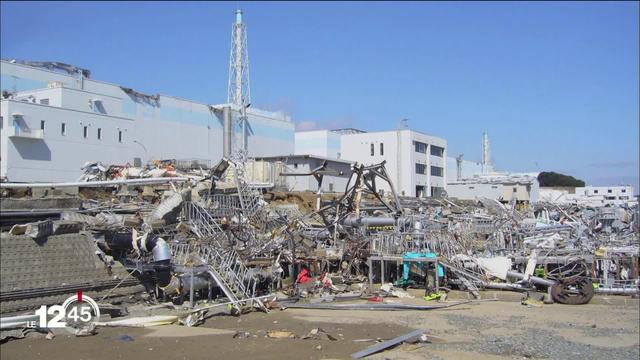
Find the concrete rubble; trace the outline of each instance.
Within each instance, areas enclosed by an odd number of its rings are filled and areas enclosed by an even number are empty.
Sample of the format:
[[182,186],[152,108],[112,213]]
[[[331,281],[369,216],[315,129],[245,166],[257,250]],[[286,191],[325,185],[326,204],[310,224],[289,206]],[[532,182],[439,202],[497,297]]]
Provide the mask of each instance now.
[[[639,295],[639,236],[640,216],[637,202],[605,207],[578,203],[539,202],[534,204],[502,203],[493,200],[461,201],[451,198],[408,199],[397,195],[383,163],[370,166],[353,164],[351,179],[342,194],[307,193],[285,194],[250,183],[245,175],[246,158],[239,154],[212,167],[196,163],[155,162],[152,166],[106,166],[97,162],[83,165],[85,173],[75,184],[59,184],[58,188],[71,188],[81,206],[53,205],[48,209],[29,208],[29,201],[38,201],[30,185],[0,184],[3,199],[22,199],[24,208],[2,208],[2,286],[0,298],[3,337],[19,337],[32,313],[38,306],[56,304],[80,289],[94,298],[112,319],[101,318],[96,327],[128,326],[143,327],[170,324],[197,325],[217,314],[240,315],[249,311],[269,312],[273,309],[435,310],[469,302],[447,301],[445,293],[453,289],[468,291],[471,301],[481,301],[485,289],[538,293],[545,303],[586,304],[597,294]],[[440,299],[438,304],[406,305],[388,300],[412,298],[406,288],[424,288],[425,300]],[[336,338],[320,329],[314,329],[304,338]],[[310,174],[321,184],[323,174],[332,171],[323,166]],[[155,183],[121,183],[116,181],[157,178]],[[269,332],[268,337],[293,337],[291,333]],[[39,265],[43,271],[28,271]],[[382,195],[381,187],[392,189]],[[69,204],[64,195],[59,203]]]

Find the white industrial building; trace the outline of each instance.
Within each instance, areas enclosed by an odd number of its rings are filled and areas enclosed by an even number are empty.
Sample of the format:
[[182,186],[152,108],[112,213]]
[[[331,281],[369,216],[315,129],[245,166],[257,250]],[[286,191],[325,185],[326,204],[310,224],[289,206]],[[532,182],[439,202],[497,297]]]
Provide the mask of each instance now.
[[589,197],[598,196],[603,196],[605,201],[623,201],[634,200],[634,190],[632,186],[628,185],[624,185],[620,186],[597,186],[575,187],[575,194]]
[[596,207],[612,205],[621,205],[625,204],[630,205],[637,204],[637,200],[634,195],[634,190],[632,186],[628,185],[622,185],[618,186],[595,186],[577,187],[573,189],[541,188],[540,193],[540,201],[550,202],[558,204],[575,204]]
[[[223,105],[213,106],[164,95],[145,95],[117,85],[90,79],[87,71],[69,66],[66,73],[5,61],[0,61],[1,89],[5,95],[0,102],[1,129],[0,176],[11,181],[25,182],[36,181],[73,181],[81,175],[81,166],[88,161],[100,161],[106,164],[133,164],[135,157],[145,162],[151,159],[204,159],[215,162],[223,156]],[[294,125],[289,117],[283,114],[247,108],[246,146],[250,156],[266,156],[292,153],[294,149]],[[235,120],[231,130],[234,147],[242,146],[242,128]],[[239,118],[239,108],[231,106],[231,116]]]
[[458,181],[454,181],[448,182],[447,193],[449,197],[456,198],[462,200],[476,200],[482,198],[493,199],[502,202],[512,202],[510,201],[534,203],[538,201],[540,188],[537,178],[537,173],[525,174],[489,173],[487,174],[481,174]]
[[[355,162],[366,165],[371,165],[386,161],[386,169],[399,195],[421,197],[433,196],[438,197],[442,195],[446,187],[447,160],[447,143],[444,139],[407,129],[377,132],[368,132],[352,129],[341,130],[320,130],[300,132],[295,132],[295,154],[311,154],[324,157],[332,157]],[[381,188],[386,191],[390,191],[384,183]]]
[[239,150],[246,151],[248,156],[268,156],[294,153],[294,125],[284,113],[263,111],[250,107],[249,68],[246,28],[241,11],[237,9],[232,27],[232,34],[227,103],[220,105],[210,105],[163,95],[146,95],[118,85],[90,79],[90,71],[62,63],[1,61],[0,67],[2,98],[0,102],[1,149],[0,154],[0,177],[10,181],[24,182],[76,180],[81,174],[80,168],[88,161],[98,161],[108,164],[121,164],[143,162],[153,159],[198,160],[200,164],[212,163]]

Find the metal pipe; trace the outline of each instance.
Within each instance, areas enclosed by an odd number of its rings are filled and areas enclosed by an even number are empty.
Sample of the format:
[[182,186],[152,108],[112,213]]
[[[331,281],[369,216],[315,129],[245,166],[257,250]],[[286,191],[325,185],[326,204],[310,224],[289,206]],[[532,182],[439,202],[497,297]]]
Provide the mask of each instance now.
[[190,274],[190,285],[189,289],[190,297],[190,307],[193,308],[194,306],[194,273],[193,269],[191,269]]
[[355,227],[364,226],[390,226],[395,225],[396,221],[393,217],[362,217],[350,216],[345,218],[342,225]]
[[595,288],[595,292],[599,294],[616,295],[629,295],[640,294],[640,289],[636,288],[621,288],[617,287],[619,288]]
[[229,158],[231,153],[232,143],[232,129],[231,114],[231,110],[230,106],[224,106],[223,109],[223,155],[225,158]]
[[287,308],[308,309],[340,310],[359,310],[372,311],[381,310],[386,311],[421,310],[433,310],[447,308],[472,302],[473,301],[461,301],[463,302],[458,302],[439,305],[423,305],[401,304],[379,303],[381,304],[343,304],[321,303],[295,303],[286,305]]
[[26,326],[29,322],[38,321],[39,319],[39,315],[33,314],[29,314],[27,315],[21,315],[17,316],[0,318],[0,329],[5,329],[22,328]]
[[539,278],[541,277],[531,276],[527,277],[526,275],[518,272],[512,271],[507,271],[507,276],[510,277],[521,280],[526,280],[531,282],[532,283],[545,286],[552,286],[556,284],[556,282],[547,279]]
[[0,183],[0,188],[52,188],[75,187],[97,187],[121,185],[139,185],[158,184],[172,182],[181,182],[188,181],[188,178],[180,177],[163,177],[159,178],[130,179],[116,180],[83,182],[50,183]]

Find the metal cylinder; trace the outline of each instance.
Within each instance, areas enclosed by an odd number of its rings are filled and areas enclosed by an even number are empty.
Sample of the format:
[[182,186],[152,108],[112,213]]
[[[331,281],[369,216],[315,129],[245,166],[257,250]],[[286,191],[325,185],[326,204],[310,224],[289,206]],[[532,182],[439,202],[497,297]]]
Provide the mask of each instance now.
[[[557,282],[533,276],[530,276],[527,280],[534,284],[548,286],[552,286]],[[513,278],[521,280],[525,280],[526,276],[523,274],[518,272],[512,271],[507,271],[507,276]]]
[[416,220],[413,225],[414,229],[414,230],[418,230],[418,231],[423,229],[423,225],[421,221]]
[[393,217],[362,217],[350,216],[345,218],[342,225],[355,227],[362,226],[369,226],[373,227],[384,226],[390,226],[395,225],[396,221]]
[[595,288],[595,292],[598,294],[617,295],[629,295],[640,294],[640,289],[636,288],[625,288],[620,287],[616,288]]
[[157,261],[169,260],[171,259],[171,255],[169,246],[168,245],[162,238],[158,238],[156,241],[155,245],[152,250],[154,261],[159,262]]
[[[191,274],[180,274],[172,277],[168,284],[160,287],[167,295],[171,295],[176,296],[181,294],[185,295],[190,293],[191,287]],[[203,274],[193,275],[193,290],[196,291],[204,289],[209,287],[210,282],[210,278]]]
[[232,141],[232,127],[231,110],[230,106],[224,106],[223,109],[223,156],[228,159],[231,153]]

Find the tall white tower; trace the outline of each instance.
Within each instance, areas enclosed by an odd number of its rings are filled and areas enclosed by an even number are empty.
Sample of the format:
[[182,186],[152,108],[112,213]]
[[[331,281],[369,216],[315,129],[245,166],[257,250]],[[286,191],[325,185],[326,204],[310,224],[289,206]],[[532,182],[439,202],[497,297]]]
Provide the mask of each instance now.
[[462,168],[463,158],[463,154],[461,154],[455,158],[456,160],[456,167],[457,171],[456,176],[456,180],[458,181],[462,180]]
[[242,21],[242,12],[239,8],[236,13],[235,21],[232,26],[232,32],[229,71],[228,90],[228,98],[227,102],[241,108],[243,108],[250,104],[249,62],[246,29],[245,25]]
[[487,173],[492,171],[492,168],[490,156],[490,149],[489,140],[487,132],[483,132],[482,151],[482,173]]
[[242,12],[239,8],[235,13],[236,17],[232,27],[232,32],[229,71],[228,92],[228,103],[241,114],[238,119],[241,126],[241,150],[246,153],[247,149],[247,119],[246,110],[250,103],[249,61],[246,31],[246,27],[242,20]]

